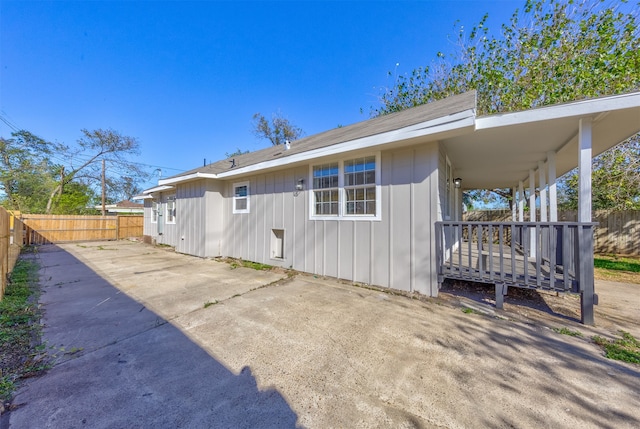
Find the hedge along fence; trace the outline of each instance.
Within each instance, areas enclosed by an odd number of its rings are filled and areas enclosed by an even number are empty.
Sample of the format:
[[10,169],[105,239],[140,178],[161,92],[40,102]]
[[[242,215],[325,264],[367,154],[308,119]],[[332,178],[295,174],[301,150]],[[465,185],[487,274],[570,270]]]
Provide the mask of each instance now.
[[12,271],[19,256],[21,239],[18,241],[11,233],[12,215],[2,207],[0,207],[0,291],[0,300],[3,298],[6,287],[8,276]]
[[[595,229],[594,244],[594,252],[598,254],[614,254],[640,256],[640,210],[617,211],[603,210],[593,211],[592,219],[599,224]],[[479,210],[465,213],[463,217],[465,221],[490,221],[501,222],[511,221],[511,210]],[[577,211],[559,211],[558,216],[558,221],[577,222]]]
[[123,238],[143,236],[143,216],[93,216],[71,215],[55,215],[23,214],[20,219],[24,225],[24,245],[84,241],[117,240]]

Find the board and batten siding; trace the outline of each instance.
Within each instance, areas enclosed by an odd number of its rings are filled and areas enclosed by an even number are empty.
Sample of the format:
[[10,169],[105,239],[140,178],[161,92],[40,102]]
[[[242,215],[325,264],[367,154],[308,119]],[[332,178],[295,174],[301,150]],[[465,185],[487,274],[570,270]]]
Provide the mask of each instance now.
[[143,234],[145,236],[154,237],[157,233],[157,228],[155,223],[153,224],[151,223],[152,203],[152,199],[146,199],[143,201],[144,205],[143,217],[144,215]]
[[[170,192],[165,192],[155,195],[154,199],[146,199],[144,202],[144,220],[143,235],[152,237],[156,244],[162,244],[177,247],[179,240],[179,223],[177,222],[178,216],[176,215],[176,223],[169,223],[166,221],[167,215],[167,202],[168,198],[176,195],[174,191]],[[162,218],[159,217],[157,222],[151,223],[152,213],[152,202],[155,201],[159,204],[158,210],[162,212]],[[164,222],[162,235],[158,233],[158,222],[160,222]],[[176,213],[178,213],[180,203],[176,200]]]
[[[315,220],[309,218],[309,165],[263,174],[226,182],[224,190],[224,223],[221,253],[228,256],[294,269],[315,274],[407,291],[415,291],[435,297],[438,289],[434,253],[434,222],[438,220],[440,211],[438,169],[440,161],[440,146],[436,141],[406,148],[381,152],[381,219],[376,221],[366,220]],[[233,185],[248,180],[250,187],[250,212],[233,214]],[[284,253],[282,258],[272,258],[273,229],[284,231]],[[299,178],[305,178],[304,190],[296,193],[295,184]]]
[[210,257],[221,256],[220,250],[222,234],[222,197],[221,193],[223,186],[222,182],[203,179],[178,185],[176,191],[176,209],[177,239],[176,251],[202,257]]

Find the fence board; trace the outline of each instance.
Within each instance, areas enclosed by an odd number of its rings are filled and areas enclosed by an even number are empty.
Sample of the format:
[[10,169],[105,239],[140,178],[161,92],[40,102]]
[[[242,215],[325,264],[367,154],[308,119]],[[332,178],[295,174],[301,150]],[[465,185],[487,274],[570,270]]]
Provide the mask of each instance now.
[[10,237],[10,215],[4,208],[0,207],[0,277],[0,300],[4,296],[7,280],[7,275],[9,272],[9,259]]
[[24,214],[20,217],[24,225],[24,245],[84,241],[114,240],[125,238],[143,236],[143,216],[92,216]]
[[[593,212],[593,221],[598,223],[594,233],[594,253],[599,254],[614,254],[640,256],[640,210],[615,211],[607,210],[598,210]],[[479,210],[465,213],[464,221],[500,222],[509,221],[511,217],[511,210]],[[577,222],[577,211],[559,211],[557,220],[567,222]]]
[[118,239],[122,239],[132,237],[143,237],[143,230],[144,216],[128,216],[118,216],[118,229],[117,233]]

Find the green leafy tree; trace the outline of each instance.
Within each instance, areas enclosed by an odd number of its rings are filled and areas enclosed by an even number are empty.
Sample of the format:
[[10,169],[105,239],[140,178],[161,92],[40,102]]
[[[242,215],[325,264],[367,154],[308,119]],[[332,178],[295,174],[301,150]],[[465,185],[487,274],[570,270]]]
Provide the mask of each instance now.
[[25,212],[43,212],[45,208],[50,189],[54,186],[55,180],[54,175],[57,167],[51,163],[50,157],[60,146],[44,140],[26,131],[19,131],[12,134],[11,139],[0,138],[0,189],[3,193],[2,205],[9,209]]
[[147,179],[148,173],[138,164],[129,160],[130,156],[139,154],[139,142],[135,138],[123,135],[116,131],[109,129],[99,129],[91,131],[83,129],[81,137],[74,148],[67,148],[67,158],[69,162],[69,168],[62,173],[57,184],[50,193],[46,208],[47,213],[51,213],[56,197],[63,195],[65,186],[74,181],[85,183],[97,188],[101,182],[102,172],[102,161],[105,160],[106,170],[106,185],[110,191],[110,195],[129,194],[135,189],[132,185]]
[[[137,154],[139,150],[139,144],[136,139],[122,135],[116,131],[99,129],[92,131],[82,130],[83,136],[76,145],[71,147],[46,141],[26,131],[15,132],[10,139],[0,138],[0,190],[3,194],[0,199],[3,206],[27,213],[85,214],[88,208],[96,203],[96,190],[100,188],[102,172],[102,160],[105,160],[106,170],[105,178],[108,202],[114,202],[120,199],[129,199],[140,191],[139,182],[146,180],[148,174],[140,165],[129,160],[129,156]],[[52,162],[53,158],[64,164]]]
[[97,214],[97,210],[93,208],[98,202],[99,198],[96,193],[88,184],[75,181],[69,183],[65,186],[64,193],[56,198],[55,197],[51,214]]
[[270,122],[260,113],[253,114],[253,122],[252,131],[256,137],[268,139],[274,146],[284,144],[287,140],[291,141],[299,139],[303,134],[302,129],[294,125],[286,118],[279,113],[274,113]]
[[[440,99],[472,89],[478,90],[478,115],[521,110],[575,100],[640,90],[640,19],[636,8],[624,1],[587,0],[579,1],[545,0],[527,0],[522,11],[516,10],[508,23],[502,25],[499,36],[492,35],[487,24],[488,14],[467,33],[461,25],[458,29],[454,52],[448,55],[438,53],[438,59],[430,65],[413,70],[410,74],[398,77],[394,86],[381,95],[381,107],[373,110],[373,115],[382,115]],[[623,208],[640,204],[640,188],[637,184],[638,170],[638,135],[594,161],[594,207]],[[569,192],[564,196],[568,204],[574,204],[570,174],[562,188]],[[618,199],[620,185],[625,186],[626,198]],[[510,190],[501,190],[499,194],[510,195]],[[620,180],[624,176],[637,178],[633,180]]]

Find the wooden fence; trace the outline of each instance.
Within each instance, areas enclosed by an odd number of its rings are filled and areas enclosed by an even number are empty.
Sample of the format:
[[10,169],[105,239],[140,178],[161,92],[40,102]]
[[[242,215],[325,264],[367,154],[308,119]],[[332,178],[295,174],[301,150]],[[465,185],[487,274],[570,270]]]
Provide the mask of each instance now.
[[18,241],[11,234],[12,215],[0,206],[0,300],[3,298],[9,274],[11,273],[20,253],[20,246]]
[[[614,254],[640,256],[640,210],[615,211],[603,210],[593,211],[593,221],[598,223],[595,229],[594,238],[594,253],[599,254]],[[502,222],[511,220],[511,212],[507,210],[481,210],[464,213],[464,221]],[[558,221],[565,222],[577,222],[577,211],[560,211],[558,215]]]
[[125,238],[143,236],[143,216],[90,216],[22,214],[20,218],[24,225],[23,245],[84,241],[115,240]]

